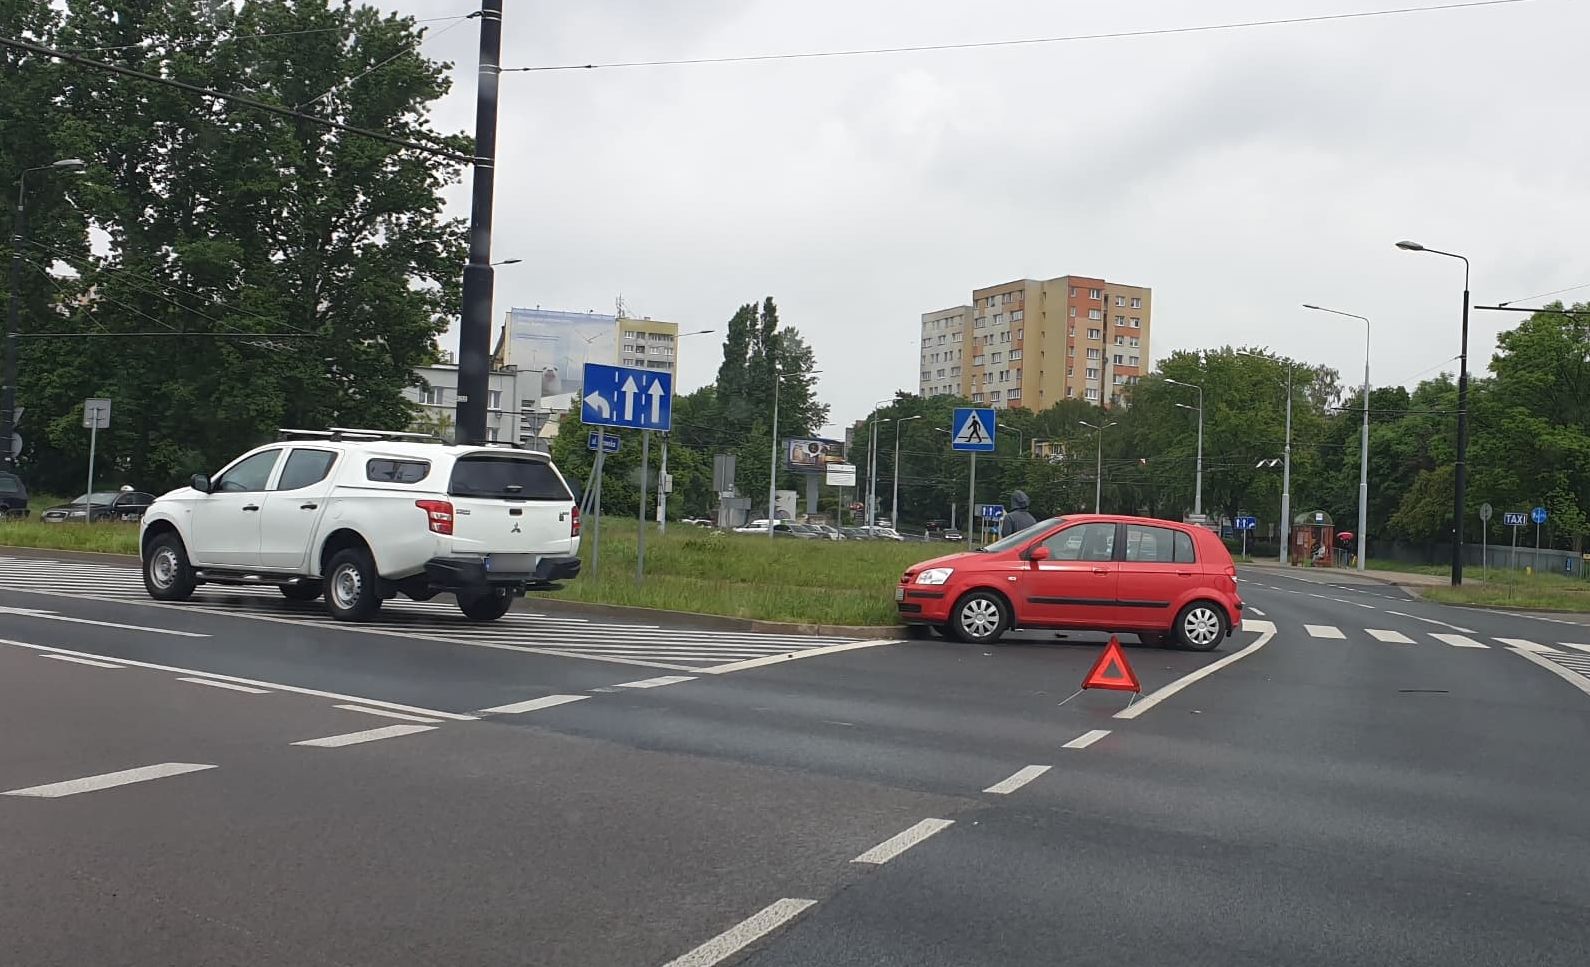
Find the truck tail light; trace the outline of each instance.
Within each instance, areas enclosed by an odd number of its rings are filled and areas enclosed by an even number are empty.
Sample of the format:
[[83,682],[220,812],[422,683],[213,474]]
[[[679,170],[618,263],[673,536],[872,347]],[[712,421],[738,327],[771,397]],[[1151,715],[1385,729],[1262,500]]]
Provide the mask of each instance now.
[[581,533],[581,520],[579,507],[576,505],[572,507],[571,516],[571,528],[570,535],[573,539],[579,537]]
[[415,505],[426,513],[428,527],[431,532],[443,535],[452,535],[454,531],[454,509],[452,504],[447,501],[422,499],[415,501]]

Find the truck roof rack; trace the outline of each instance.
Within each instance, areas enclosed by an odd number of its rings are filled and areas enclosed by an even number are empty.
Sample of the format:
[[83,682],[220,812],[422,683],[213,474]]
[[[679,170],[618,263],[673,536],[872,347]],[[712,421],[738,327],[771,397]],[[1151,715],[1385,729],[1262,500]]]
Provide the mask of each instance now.
[[278,431],[278,440],[303,439],[315,439],[335,441],[348,440],[364,440],[425,441],[440,442],[436,435],[429,433],[356,428],[333,427],[325,430],[318,430],[283,428]]

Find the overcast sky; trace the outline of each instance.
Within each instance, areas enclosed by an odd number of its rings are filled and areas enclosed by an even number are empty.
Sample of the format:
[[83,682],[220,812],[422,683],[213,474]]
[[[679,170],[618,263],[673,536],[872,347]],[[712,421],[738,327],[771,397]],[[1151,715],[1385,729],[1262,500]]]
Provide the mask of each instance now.
[[[495,320],[511,305],[610,311],[619,293],[633,312],[720,332],[682,345],[680,380],[689,389],[714,377],[723,327],[738,305],[770,294],[816,349],[834,427],[851,422],[898,389],[916,390],[919,314],[966,302],[974,286],[1075,273],[1154,288],[1153,359],[1180,349],[1251,343],[1335,367],[1352,383],[1363,371],[1362,327],[1299,308],[1312,301],[1374,318],[1373,382],[1414,383],[1457,356],[1462,263],[1393,249],[1405,237],[1473,259],[1475,303],[1492,304],[1589,281],[1590,141],[1582,53],[1590,22],[1587,0],[1532,0],[1511,5],[1320,24],[993,49],[816,60],[504,75],[493,257],[526,260],[497,272]],[[603,62],[1016,39],[1433,5],[1433,0],[805,0],[507,0],[503,66]],[[443,130],[472,130],[478,28],[471,20],[426,43],[427,53],[456,63],[457,89],[438,109]],[[1510,314],[1473,313],[1473,366],[1483,369]],[[474,10],[471,0],[381,0],[382,7],[429,18]],[[467,177],[452,206],[467,214]]]

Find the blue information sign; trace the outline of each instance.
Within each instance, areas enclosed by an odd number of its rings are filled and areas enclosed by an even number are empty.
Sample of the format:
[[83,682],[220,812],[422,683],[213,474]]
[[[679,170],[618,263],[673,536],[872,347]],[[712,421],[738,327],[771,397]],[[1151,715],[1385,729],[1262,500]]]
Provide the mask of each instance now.
[[1256,530],[1257,524],[1257,519],[1253,516],[1239,516],[1234,519],[1234,528],[1241,531],[1251,531]]
[[978,505],[978,516],[986,520],[1001,520],[1006,514],[1005,508],[1001,505]]
[[586,424],[645,430],[669,431],[671,427],[672,377],[669,372],[587,363],[584,367],[584,376],[581,421]]
[[600,445],[603,452],[609,454],[618,452],[620,448],[620,438],[614,434],[600,434],[596,431],[590,431],[588,435],[588,449],[595,452]]
[[988,408],[956,408],[953,415],[951,445],[953,450],[968,452],[993,452],[995,448],[995,436],[997,423],[995,410]]
[[1536,525],[1543,524],[1548,520],[1548,513],[1545,507],[1537,506],[1531,511],[1531,518]]

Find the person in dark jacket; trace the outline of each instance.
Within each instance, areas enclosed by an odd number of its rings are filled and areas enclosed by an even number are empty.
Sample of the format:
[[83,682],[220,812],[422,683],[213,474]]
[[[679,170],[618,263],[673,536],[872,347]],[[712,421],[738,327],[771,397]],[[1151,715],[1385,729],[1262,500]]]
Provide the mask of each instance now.
[[1011,496],[1011,508],[1003,517],[1000,530],[1000,536],[1005,537],[1034,525],[1038,522],[1029,510],[1030,499],[1024,491],[1014,490]]

